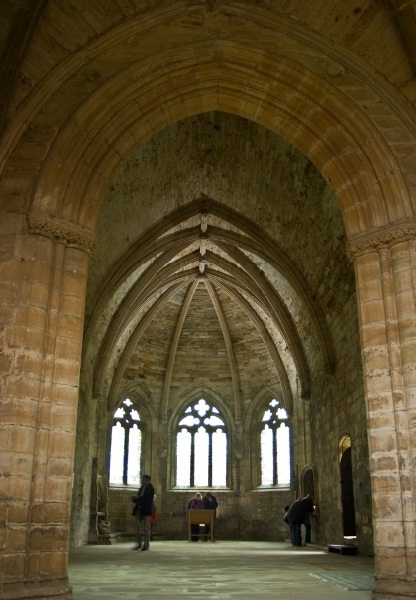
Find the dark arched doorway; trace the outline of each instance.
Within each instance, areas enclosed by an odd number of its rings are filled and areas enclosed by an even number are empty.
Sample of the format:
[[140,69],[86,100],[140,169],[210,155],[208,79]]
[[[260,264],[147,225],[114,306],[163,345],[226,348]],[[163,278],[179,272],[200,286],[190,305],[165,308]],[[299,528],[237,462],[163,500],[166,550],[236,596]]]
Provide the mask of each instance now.
[[344,537],[356,537],[355,507],[354,504],[353,481],[352,468],[351,443],[350,436],[344,436],[340,443],[340,473],[341,495],[343,526],[343,533]]
[[316,500],[315,487],[315,479],[313,469],[309,467],[303,472],[302,481],[302,495],[305,496],[309,493],[313,499]]

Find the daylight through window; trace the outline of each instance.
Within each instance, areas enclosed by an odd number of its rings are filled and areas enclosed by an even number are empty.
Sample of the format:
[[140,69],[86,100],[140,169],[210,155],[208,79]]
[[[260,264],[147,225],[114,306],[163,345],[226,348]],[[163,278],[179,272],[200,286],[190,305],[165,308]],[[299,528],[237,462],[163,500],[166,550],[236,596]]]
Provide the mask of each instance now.
[[270,486],[275,485],[286,485],[290,484],[290,431],[288,421],[289,418],[285,409],[280,406],[280,402],[274,398],[269,404],[263,415],[261,437],[261,484]]
[[182,487],[221,487],[227,485],[227,429],[218,409],[208,404],[204,399],[200,399],[196,404],[188,407],[181,418],[177,429],[176,444],[176,485]]
[[110,484],[138,485],[140,480],[140,471],[142,448],[142,432],[140,418],[139,414],[130,400],[126,399],[114,414],[111,439],[110,466]]

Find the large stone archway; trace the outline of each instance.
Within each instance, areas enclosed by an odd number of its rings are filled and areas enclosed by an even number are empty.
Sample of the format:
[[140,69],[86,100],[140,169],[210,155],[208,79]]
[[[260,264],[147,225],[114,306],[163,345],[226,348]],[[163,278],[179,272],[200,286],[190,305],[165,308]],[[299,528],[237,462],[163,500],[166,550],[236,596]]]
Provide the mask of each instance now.
[[[11,462],[6,491],[7,552],[2,563],[4,598],[31,598],[40,587],[44,596],[70,597],[67,569],[69,514],[88,263],[101,202],[115,173],[136,148],[173,123],[208,111],[220,111],[246,118],[284,138],[312,161],[336,194],[348,238],[348,250],[355,264],[371,458],[377,579],[373,597],[412,597],[416,574],[415,517],[415,444],[416,379],[413,359],[416,344],[415,303],[415,226],[412,172],[416,161],[414,114],[409,102],[376,72],[368,69],[361,58],[295,22],[270,10],[237,2],[214,11],[203,2],[190,9],[179,2],[133,16],[72,51],[40,74],[32,89],[17,103],[5,127],[2,146],[2,192],[5,199],[2,275],[6,290],[3,344],[4,417],[6,446]],[[37,57],[34,44],[26,57],[29,64]],[[298,355],[298,370],[302,372],[303,357]],[[33,40],[43,41],[41,30]],[[308,376],[303,368],[304,388]]]

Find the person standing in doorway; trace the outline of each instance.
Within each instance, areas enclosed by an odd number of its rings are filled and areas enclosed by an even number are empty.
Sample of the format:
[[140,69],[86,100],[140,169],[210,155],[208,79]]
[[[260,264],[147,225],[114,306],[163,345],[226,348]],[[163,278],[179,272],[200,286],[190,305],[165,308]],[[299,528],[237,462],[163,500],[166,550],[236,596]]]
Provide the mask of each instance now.
[[[135,550],[148,551],[150,548],[151,518],[154,502],[155,490],[152,484],[150,475],[144,475],[141,482],[141,486],[138,491],[137,495],[132,497],[132,500],[135,504],[132,514],[134,515],[135,519],[137,543]],[[143,546],[142,543],[142,536],[143,538]]]

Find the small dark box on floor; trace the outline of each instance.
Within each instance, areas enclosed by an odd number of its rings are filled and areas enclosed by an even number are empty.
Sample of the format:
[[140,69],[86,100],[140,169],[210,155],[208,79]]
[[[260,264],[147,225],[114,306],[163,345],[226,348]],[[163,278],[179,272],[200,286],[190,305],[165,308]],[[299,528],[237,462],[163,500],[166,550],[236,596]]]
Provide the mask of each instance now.
[[343,545],[334,545],[334,544],[328,546],[328,552],[340,553],[342,555],[356,555],[357,553],[357,547],[355,546]]

